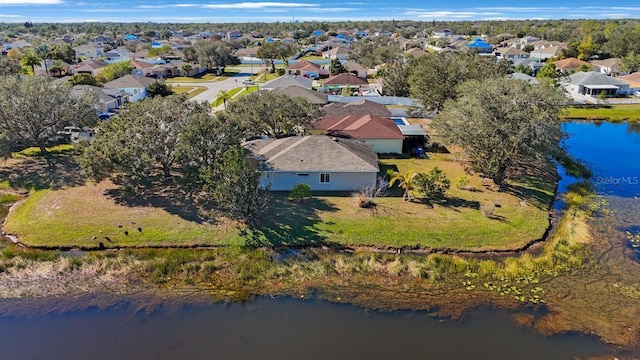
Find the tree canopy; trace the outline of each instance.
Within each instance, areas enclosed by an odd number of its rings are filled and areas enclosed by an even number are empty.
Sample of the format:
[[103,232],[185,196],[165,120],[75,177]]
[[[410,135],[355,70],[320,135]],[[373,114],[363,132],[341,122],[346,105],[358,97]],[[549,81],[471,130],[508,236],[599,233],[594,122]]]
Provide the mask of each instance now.
[[408,79],[410,86],[410,93],[415,98],[428,110],[441,111],[447,100],[456,99],[460,93],[458,85],[468,80],[483,79],[490,77],[496,77],[507,74],[510,64],[509,62],[498,62],[476,54],[456,52],[444,52],[435,54],[428,54],[410,60],[408,64]]
[[223,69],[227,66],[234,65],[238,65],[240,62],[238,58],[232,54],[233,49],[231,47],[228,43],[221,41],[216,42],[206,41],[198,41],[193,47],[195,51],[195,56],[198,62],[209,69]]
[[402,58],[402,54],[400,46],[387,37],[379,36],[381,37],[368,37],[354,43],[350,54],[350,58],[367,68],[374,68],[375,66],[389,63],[393,61],[397,61]]
[[559,120],[560,107],[567,101],[561,90],[545,85],[532,85],[527,82],[502,78],[485,79],[467,81],[459,87],[460,98],[447,102],[443,110],[434,120],[433,125],[436,130],[446,141],[461,148],[471,162],[474,170],[490,178],[497,184],[501,184],[513,174],[514,170],[523,165],[535,165],[561,153],[561,143],[565,136]]
[[46,76],[6,76],[0,78],[0,151],[3,156],[7,156],[13,148],[21,146],[38,146],[44,155],[48,154],[45,148],[50,139],[67,126],[88,126],[94,124],[97,119],[96,107],[98,100],[94,93],[88,92],[80,96],[74,96],[70,90],[70,86],[63,82],[57,82]]
[[271,91],[258,91],[242,97],[235,101],[228,104],[228,108],[224,112],[222,116],[232,119],[239,124],[243,124],[246,129],[254,134],[262,134],[276,138],[285,137],[294,134],[303,134],[306,126],[322,116],[322,111],[301,97],[291,97]]
[[206,114],[208,110],[204,105],[189,101],[183,95],[172,95],[165,97],[154,97],[130,104],[116,116],[101,124],[92,143],[85,152],[84,167],[91,176],[98,180],[104,178],[117,171],[121,174],[120,179],[130,188],[149,186],[157,175],[161,175],[165,178],[169,178],[176,163],[178,144],[181,132],[191,116],[197,114]]

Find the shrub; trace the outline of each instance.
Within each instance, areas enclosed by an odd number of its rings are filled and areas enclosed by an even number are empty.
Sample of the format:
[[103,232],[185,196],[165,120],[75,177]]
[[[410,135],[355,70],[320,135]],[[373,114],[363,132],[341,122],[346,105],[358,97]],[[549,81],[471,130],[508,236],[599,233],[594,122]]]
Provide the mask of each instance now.
[[418,173],[415,180],[416,189],[422,196],[426,200],[435,200],[443,198],[446,192],[450,187],[450,182],[442,170],[437,167],[435,167],[427,173]]
[[285,69],[283,68],[278,68],[276,71],[277,75],[279,76],[283,76],[285,73]]
[[458,189],[464,190],[469,188],[468,187],[470,182],[467,176],[464,175],[457,177],[455,181],[456,187]]
[[311,187],[308,185],[303,183],[299,183],[294,186],[294,187],[290,192],[288,197],[290,199],[298,202],[309,198],[311,197]]

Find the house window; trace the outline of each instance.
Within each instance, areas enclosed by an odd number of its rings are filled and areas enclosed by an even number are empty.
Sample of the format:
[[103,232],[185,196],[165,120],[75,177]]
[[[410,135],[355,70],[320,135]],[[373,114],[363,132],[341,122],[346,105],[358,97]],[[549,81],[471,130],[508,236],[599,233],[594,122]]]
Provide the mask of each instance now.
[[320,176],[320,183],[330,183],[330,174],[328,173],[321,173]]
[[307,177],[310,175],[307,173],[298,173],[297,176],[300,177]]

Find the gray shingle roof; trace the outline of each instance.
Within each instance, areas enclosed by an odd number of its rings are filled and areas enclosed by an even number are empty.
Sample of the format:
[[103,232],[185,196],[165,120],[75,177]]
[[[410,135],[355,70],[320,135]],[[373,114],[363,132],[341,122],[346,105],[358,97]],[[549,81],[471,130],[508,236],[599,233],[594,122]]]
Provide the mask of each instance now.
[[377,156],[370,145],[360,141],[330,137],[322,135],[302,136],[277,139],[259,139],[250,141],[243,144],[246,148],[250,150],[255,158],[264,162],[269,170],[278,171],[306,171],[359,172],[379,172]]
[[111,81],[102,85],[106,88],[134,88],[138,87],[145,88],[149,86],[157,81],[156,79],[142,76],[132,75],[127,75]]
[[323,93],[317,91],[311,90],[297,86],[289,86],[272,90],[290,97],[300,97],[305,99],[311,103],[318,105],[323,105],[328,103],[327,95]]
[[620,80],[603,74],[595,71],[590,72],[578,72],[573,74],[569,76],[569,81],[572,85],[595,86],[611,85],[618,86],[623,86],[628,84]]
[[293,75],[285,75],[268,82],[261,86],[262,89],[268,89],[283,88],[289,86],[295,86],[302,87],[308,89],[312,89],[313,80],[305,77]]

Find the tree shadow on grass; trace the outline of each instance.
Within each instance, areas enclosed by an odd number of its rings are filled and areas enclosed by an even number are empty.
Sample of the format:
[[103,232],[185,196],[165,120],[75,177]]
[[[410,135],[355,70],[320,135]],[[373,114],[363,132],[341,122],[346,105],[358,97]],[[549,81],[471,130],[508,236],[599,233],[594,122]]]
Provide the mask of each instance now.
[[447,208],[452,208],[456,210],[456,212],[458,208],[467,208],[476,210],[480,210],[480,202],[473,200],[467,200],[462,198],[456,197],[446,197],[444,200],[438,203],[440,205]]
[[204,208],[210,208],[208,203],[204,203],[190,196],[183,191],[175,184],[171,184],[160,188],[156,188],[142,192],[138,192],[134,193],[123,190],[120,188],[110,189],[104,194],[114,200],[116,204],[131,207],[153,207],[163,209],[171,214],[176,215],[185,220],[200,223],[211,222],[212,217],[206,214]]
[[525,186],[518,184],[509,184],[504,186],[504,190],[503,191],[518,198],[527,202],[532,205],[538,207],[536,208],[544,209],[548,208],[553,196],[547,193],[536,186]]
[[53,156],[48,159],[41,157],[28,158],[19,160],[10,160],[11,164],[4,164],[0,163],[0,179],[8,181],[10,187],[14,189],[33,189],[37,190],[48,189],[58,189],[84,185],[87,179],[76,160],[75,156],[69,156],[60,155]]
[[272,247],[301,247],[332,246],[336,245],[326,241],[325,237],[320,234],[315,225],[320,222],[319,211],[338,211],[336,207],[325,200],[316,198],[312,198],[299,203],[290,201],[283,195],[274,194],[268,211],[265,215],[263,221],[252,229],[246,241],[246,246],[257,247],[267,246]]

